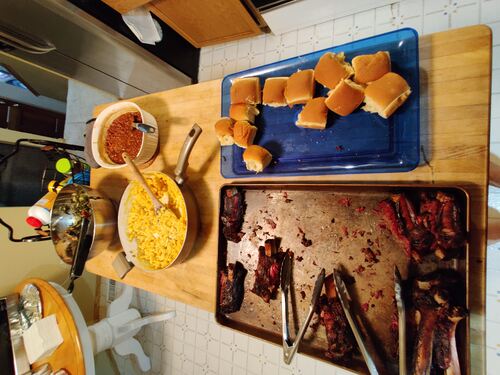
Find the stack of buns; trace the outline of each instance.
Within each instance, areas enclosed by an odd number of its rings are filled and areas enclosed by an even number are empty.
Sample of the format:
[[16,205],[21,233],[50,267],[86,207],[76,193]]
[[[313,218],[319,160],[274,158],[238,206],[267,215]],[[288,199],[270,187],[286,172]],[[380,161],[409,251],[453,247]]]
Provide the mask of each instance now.
[[[260,81],[258,77],[247,77],[245,78],[237,78],[232,83],[230,91],[230,101],[229,118],[225,117],[218,120],[215,124],[215,131],[221,145],[228,146],[235,144],[240,147],[246,149],[243,153],[243,159],[248,170],[258,172],[262,172],[264,168],[268,166],[272,159],[270,152],[263,147],[253,144],[258,128],[254,126],[255,118],[260,112],[257,107],[261,102],[261,96]],[[263,98],[264,104],[274,106],[286,105],[283,98],[287,77],[276,77],[274,81],[264,87]]]
[[[360,55],[353,58],[351,64],[345,61],[345,54],[328,52],[321,56],[314,69],[299,70],[288,77],[270,77],[265,80],[261,96],[260,81],[258,77],[237,78],[232,83],[230,94],[231,103],[229,113],[230,118],[221,118],[215,125],[216,133],[222,146],[235,144],[246,149],[242,156],[248,170],[260,172],[270,163],[272,156],[265,148],[253,144],[258,128],[253,125],[259,112],[257,105],[261,104],[272,107],[280,107],[304,104],[296,122],[296,126],[314,129],[325,129],[329,110],[341,116],[347,116],[357,109],[364,102],[363,110],[377,114],[386,119],[394,113],[406,100],[411,93],[411,89],[405,79],[391,70],[390,54],[386,51],[380,51],[374,54]],[[327,97],[314,97],[315,89],[315,81],[329,89]]]

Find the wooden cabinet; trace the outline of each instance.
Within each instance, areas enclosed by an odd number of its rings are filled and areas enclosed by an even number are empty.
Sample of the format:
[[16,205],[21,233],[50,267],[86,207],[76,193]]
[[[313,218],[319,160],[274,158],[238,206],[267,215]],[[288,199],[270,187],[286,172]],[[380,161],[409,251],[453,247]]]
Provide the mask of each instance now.
[[[187,1],[171,0],[153,0],[148,3],[149,10],[162,20],[197,48],[261,34],[258,24],[240,0],[191,0]],[[134,8],[133,4],[143,5],[146,0],[129,0],[125,1],[111,0],[102,0],[107,4],[122,13]]]
[[0,98],[0,128],[7,128],[8,105],[6,101]]
[[16,103],[0,97],[0,127],[23,132],[55,138],[62,138],[64,134],[65,118],[65,114],[60,113],[20,103]]

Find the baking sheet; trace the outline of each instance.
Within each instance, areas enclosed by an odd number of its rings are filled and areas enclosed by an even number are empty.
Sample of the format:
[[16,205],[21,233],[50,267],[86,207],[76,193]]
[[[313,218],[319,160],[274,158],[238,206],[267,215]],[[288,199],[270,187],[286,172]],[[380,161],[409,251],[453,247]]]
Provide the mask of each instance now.
[[[391,348],[394,344],[390,331],[390,318],[395,309],[393,305],[394,289],[393,275],[394,265],[398,266],[404,279],[408,278],[409,262],[401,246],[388,229],[383,229],[383,220],[374,210],[378,203],[396,191],[412,196],[423,190],[438,190],[438,188],[353,185],[272,185],[238,185],[245,195],[246,209],[242,230],[245,234],[240,243],[226,242],[220,229],[218,267],[218,272],[228,263],[241,262],[249,272],[245,280],[245,297],[240,311],[226,316],[217,310],[216,319],[221,324],[281,345],[281,301],[280,294],[268,304],[250,291],[254,282],[254,273],[258,258],[258,248],[269,238],[280,238],[280,248],[294,252],[291,294],[293,317],[290,322],[292,332],[296,332],[306,315],[316,277],[323,266],[328,275],[335,266],[340,266],[356,281],[349,289],[357,307],[367,303],[368,311],[360,313],[365,319],[365,324],[392,373],[397,373],[396,362],[390,354]],[[314,323],[318,319],[316,314],[307,331],[299,350],[320,359],[326,360],[324,353],[327,345],[324,327]],[[466,324],[462,324],[458,336],[461,360],[467,364],[468,318]],[[468,214],[466,193],[461,189],[439,188],[454,194],[465,218]],[[466,258],[447,262],[440,262],[440,267],[449,267],[459,270],[466,281]],[[336,363],[351,370],[367,372],[362,357],[358,356],[348,363]],[[412,267],[412,274],[436,269],[436,263],[431,258],[419,267]],[[377,255],[378,263],[366,262],[362,249],[370,247]],[[313,243],[309,246],[303,246],[303,237]],[[221,200],[224,192],[224,186],[221,190]]]

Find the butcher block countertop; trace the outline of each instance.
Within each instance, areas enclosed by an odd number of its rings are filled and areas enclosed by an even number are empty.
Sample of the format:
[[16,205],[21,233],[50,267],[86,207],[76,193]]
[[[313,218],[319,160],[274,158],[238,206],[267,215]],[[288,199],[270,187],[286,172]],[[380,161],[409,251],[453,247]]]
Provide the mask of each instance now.
[[[471,308],[471,374],[485,373],[485,271],[489,145],[489,127],[491,68],[491,30],[485,26],[473,26],[420,37],[421,122],[422,164],[414,170],[406,173],[341,175],[310,177],[278,177],[272,181],[314,182],[424,183],[456,185],[465,188],[469,194],[471,203],[470,220],[471,225],[469,271],[469,304]],[[191,155],[188,172],[188,184],[194,192],[200,209],[201,229],[190,258],[184,263],[160,272],[144,272],[134,267],[122,282],[210,311],[215,310],[219,190],[222,185],[232,181],[221,177],[219,145],[212,126],[220,116],[221,100],[221,79],[131,99],[156,117],[160,130],[160,154],[146,170],[172,173],[182,144],[193,123],[198,123],[204,130]],[[118,202],[131,176],[128,169],[110,170],[101,168],[92,170],[91,185],[108,195],[113,201]],[[87,270],[110,279],[118,279],[111,263],[121,248],[118,240],[111,247],[87,262]],[[257,177],[243,181],[268,181]],[[107,105],[95,108],[96,115]]]

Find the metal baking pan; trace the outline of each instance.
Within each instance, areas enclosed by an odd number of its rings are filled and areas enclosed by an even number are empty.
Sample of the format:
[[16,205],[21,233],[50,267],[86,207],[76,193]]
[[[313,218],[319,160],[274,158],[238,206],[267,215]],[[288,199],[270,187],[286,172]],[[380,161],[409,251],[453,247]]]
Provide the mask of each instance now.
[[[395,192],[402,192],[413,198],[420,191],[445,191],[453,194],[460,208],[466,232],[469,233],[469,197],[466,191],[458,187],[430,185],[372,185],[350,184],[228,184],[221,187],[219,213],[222,213],[224,192],[226,188],[238,187],[245,195],[246,209],[242,230],[245,234],[239,243],[226,241],[222,233],[222,225],[219,219],[219,235],[216,302],[216,320],[222,325],[268,341],[281,346],[281,313],[280,297],[267,303],[250,291],[254,282],[254,272],[258,258],[258,248],[268,238],[279,238],[282,250],[290,249],[295,255],[291,290],[294,319],[290,323],[292,332],[296,332],[307,312],[316,275],[323,266],[331,274],[334,265],[341,264],[350,276],[355,278],[353,297],[357,306],[368,302],[369,308],[363,314],[369,331],[392,373],[397,374],[397,363],[390,353],[393,342],[389,329],[394,295],[393,266],[398,266],[404,278],[437,269],[437,260],[432,255],[417,267],[411,266],[401,246],[387,230],[378,226],[382,219],[373,211],[377,204]],[[239,260],[248,271],[245,281],[245,295],[240,311],[226,315],[220,312],[218,299],[220,292],[219,273],[228,264]],[[300,352],[325,361],[329,361],[324,355],[327,345],[323,326],[315,323],[314,317],[300,347]],[[463,374],[470,374],[469,357],[469,318],[458,327],[457,343]],[[468,293],[468,244],[461,258],[448,261],[439,261],[439,268],[452,268],[460,272],[465,282],[466,307],[469,308]],[[379,261],[360,274],[354,271],[365,259],[360,249],[367,246],[367,242],[382,250]],[[367,373],[363,358],[358,355],[347,363],[334,363],[349,370]],[[351,206],[347,208],[338,202],[343,198],[350,198]],[[302,243],[302,235],[313,242],[311,246],[305,247]],[[384,291],[377,298],[372,295],[379,290]]]

